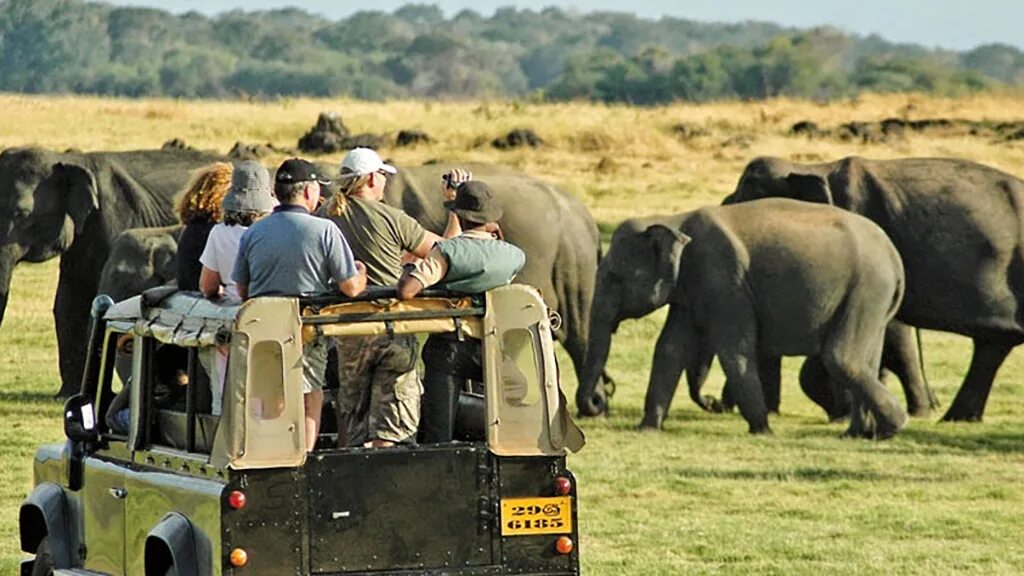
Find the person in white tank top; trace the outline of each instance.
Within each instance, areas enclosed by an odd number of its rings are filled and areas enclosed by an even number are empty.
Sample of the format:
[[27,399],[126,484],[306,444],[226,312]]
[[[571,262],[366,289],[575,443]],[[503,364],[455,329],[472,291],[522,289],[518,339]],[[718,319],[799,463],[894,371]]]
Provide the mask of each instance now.
[[[241,302],[241,298],[232,277],[241,237],[251,224],[270,213],[277,203],[272,193],[269,174],[265,167],[253,160],[236,165],[232,174],[232,184],[222,203],[224,221],[216,225],[210,232],[200,260],[202,267],[199,284],[200,290],[209,299],[226,298]],[[227,367],[228,351],[227,346],[219,346],[216,355],[216,375],[210,374],[212,403],[211,412],[216,415],[221,413],[221,400]],[[203,362],[209,374],[212,367]]]

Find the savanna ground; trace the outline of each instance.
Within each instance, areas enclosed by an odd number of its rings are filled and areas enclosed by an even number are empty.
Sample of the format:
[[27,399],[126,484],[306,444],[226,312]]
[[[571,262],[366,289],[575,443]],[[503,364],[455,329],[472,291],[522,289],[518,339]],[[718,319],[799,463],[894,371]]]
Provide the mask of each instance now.
[[[1014,352],[999,374],[983,424],[936,424],[955,392],[970,360],[969,340],[930,332],[924,336],[928,377],[944,407],[932,419],[916,420],[896,439],[882,443],[840,440],[841,424],[828,424],[796,386],[797,360],[785,363],[782,414],[773,420],[774,437],[750,438],[740,416],[704,414],[681,395],[662,433],[637,433],[653,346],[665,314],[622,324],[607,367],[619,382],[610,417],[581,422],[590,443],[569,461],[579,480],[582,565],[585,574],[1020,574],[1024,566],[1024,353]],[[956,155],[1024,176],[1024,145],[973,137],[907,137],[878,145],[787,136],[793,122],[807,119],[829,127],[846,121],[907,117],[1009,121],[1024,118],[1024,99],[997,96],[952,100],[912,96],[867,97],[827,105],[787,100],[639,108],[582,104],[367,102],[292,100],[264,103],[33,97],[0,95],[0,147],[33,144],[61,150],[70,147],[89,150],[157,147],[176,136],[192,145],[226,152],[235,141],[292,146],[322,110],[338,111],[353,132],[393,132],[406,128],[424,130],[436,139],[434,144],[382,150],[384,156],[405,165],[436,159],[477,160],[511,165],[557,183],[584,200],[606,233],[624,218],[686,210],[718,201],[732,190],[745,163],[757,155],[778,155],[801,161],[829,160],[852,154],[876,158]],[[17,508],[31,486],[31,460],[36,444],[60,439],[59,403],[51,399],[58,377],[50,306],[58,267],[52,262],[18,267],[0,340],[0,572],[13,573],[18,559]],[[485,142],[518,127],[532,128],[547,142],[543,148],[500,152]],[[682,122],[704,134],[680,139],[671,128]],[[572,399],[576,383],[570,370],[562,383]],[[721,386],[721,374],[714,372],[711,386]]]

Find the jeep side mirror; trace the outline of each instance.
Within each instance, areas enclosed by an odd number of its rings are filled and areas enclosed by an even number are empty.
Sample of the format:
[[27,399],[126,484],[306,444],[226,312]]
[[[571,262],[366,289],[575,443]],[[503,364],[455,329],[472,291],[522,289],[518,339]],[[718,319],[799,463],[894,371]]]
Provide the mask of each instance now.
[[63,411],[63,419],[65,435],[74,442],[95,442],[98,438],[96,424],[94,404],[80,394],[72,395],[65,403]]

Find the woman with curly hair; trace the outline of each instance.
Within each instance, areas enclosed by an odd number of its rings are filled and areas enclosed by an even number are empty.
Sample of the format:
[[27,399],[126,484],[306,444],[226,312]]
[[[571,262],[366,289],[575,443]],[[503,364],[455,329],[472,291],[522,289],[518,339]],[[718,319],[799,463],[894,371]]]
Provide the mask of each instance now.
[[223,219],[221,203],[230,186],[233,170],[231,163],[219,162],[200,169],[193,173],[190,183],[179,199],[177,205],[177,210],[180,222],[185,225],[178,247],[177,281],[179,289],[199,291],[199,282],[202,266],[200,258],[212,228]]

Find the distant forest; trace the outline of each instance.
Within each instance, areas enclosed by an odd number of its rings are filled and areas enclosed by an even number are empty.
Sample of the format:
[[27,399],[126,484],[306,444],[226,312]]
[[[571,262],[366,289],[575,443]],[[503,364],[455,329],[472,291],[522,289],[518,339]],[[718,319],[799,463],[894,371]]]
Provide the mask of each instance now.
[[255,12],[233,11],[212,18],[193,12],[177,15],[155,9],[125,8],[73,0],[0,0],[0,91],[35,93],[82,93],[125,96],[211,97],[344,96],[375,100],[397,98],[468,99],[501,97],[546,100],[582,99],[650,105],[682,100],[753,99],[786,96],[827,100],[861,93],[918,91],[951,96],[1024,82],[1024,53],[1010,45],[990,44],[963,53],[889,42],[877,36],[852,36],[831,28],[793,29],[767,23],[716,24],[674,18],[642,19],[626,13],[579,13],[553,8],[537,11],[499,8],[490,18],[468,9],[449,18],[435,5],[409,4],[393,12],[363,11],[337,22],[296,9]]

